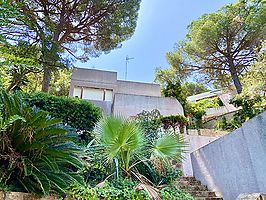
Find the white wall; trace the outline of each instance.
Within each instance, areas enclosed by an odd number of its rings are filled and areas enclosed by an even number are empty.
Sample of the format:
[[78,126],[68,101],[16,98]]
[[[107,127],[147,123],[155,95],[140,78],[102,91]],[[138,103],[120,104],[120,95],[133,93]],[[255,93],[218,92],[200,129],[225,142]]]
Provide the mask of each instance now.
[[257,193],[266,191],[266,111],[260,115],[243,124],[241,128],[236,130],[229,134],[222,137],[192,153],[191,156],[194,176],[204,184],[208,186],[209,189],[216,191],[222,194],[224,200],[231,200],[236,199],[237,196],[242,193]]
[[150,96],[135,95],[123,94],[116,94],[114,99],[113,108],[113,113],[116,114],[120,114],[124,116],[124,117],[128,117],[135,116],[144,110],[149,111],[150,111],[154,109],[158,109],[162,115],[167,116],[167,115],[171,115],[184,114],[182,105],[175,99],[173,98],[158,97]]
[[126,81],[118,80],[117,83],[117,89],[116,93],[127,94],[137,95],[150,96],[155,96],[160,97],[161,95],[161,89],[159,84],[149,83],[138,82]]
[[188,146],[187,151],[184,155],[185,159],[182,163],[182,167],[184,176],[193,176],[193,172],[191,160],[191,153],[198,149],[202,147],[219,138],[218,136],[209,136],[191,135],[185,135],[185,141],[187,142]]

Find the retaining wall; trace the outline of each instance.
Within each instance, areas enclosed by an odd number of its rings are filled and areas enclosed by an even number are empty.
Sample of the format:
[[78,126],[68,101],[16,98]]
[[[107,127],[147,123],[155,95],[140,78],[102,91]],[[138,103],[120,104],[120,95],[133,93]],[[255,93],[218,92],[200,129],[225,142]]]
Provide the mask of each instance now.
[[266,111],[260,115],[243,124],[241,128],[236,130],[229,134],[224,136],[197,150],[192,153],[191,156],[193,171],[194,176],[210,189],[218,192],[222,194],[224,200],[235,200],[239,194],[244,193],[266,192]]
[[40,197],[32,194],[19,192],[6,192],[0,191],[0,200],[58,200],[59,198],[55,196]]

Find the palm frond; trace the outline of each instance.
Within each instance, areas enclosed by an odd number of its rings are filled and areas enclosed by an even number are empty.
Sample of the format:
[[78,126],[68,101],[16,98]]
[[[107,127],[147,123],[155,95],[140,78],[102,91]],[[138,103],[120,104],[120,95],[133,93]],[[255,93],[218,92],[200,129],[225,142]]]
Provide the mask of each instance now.
[[108,161],[111,162],[115,157],[119,159],[121,164],[123,168],[127,170],[129,168],[129,164],[131,160],[133,155],[143,146],[144,138],[143,134],[140,128],[133,122],[129,120],[124,119],[118,116],[110,116],[102,119],[97,125],[95,131],[95,135],[97,136],[98,140],[102,145]]
[[[47,194],[52,191],[62,193],[73,182],[78,182],[83,185],[83,178],[76,172],[82,168],[84,163],[78,156],[84,151],[73,142],[73,135],[68,134],[68,129],[59,125],[58,126],[59,119],[51,119],[46,112],[36,110],[23,104],[17,95],[10,95],[3,91],[0,94],[0,101],[2,104],[2,111],[0,120],[1,124],[0,153],[0,167],[4,175],[3,180],[6,182],[19,182],[21,188],[28,192],[43,194]],[[5,123],[9,126],[3,125]]]
[[168,158],[176,159],[179,161],[183,159],[182,154],[183,153],[185,152],[185,148],[187,147],[186,142],[185,144],[184,139],[180,134],[178,135],[170,134],[166,134],[156,140],[155,143],[153,151],[153,156],[154,156],[161,159],[170,159]]

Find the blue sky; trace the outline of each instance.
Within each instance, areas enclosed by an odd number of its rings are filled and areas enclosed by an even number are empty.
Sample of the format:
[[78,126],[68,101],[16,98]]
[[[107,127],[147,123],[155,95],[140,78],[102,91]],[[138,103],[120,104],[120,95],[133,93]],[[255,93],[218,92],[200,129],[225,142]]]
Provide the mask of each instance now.
[[157,67],[165,68],[169,66],[166,60],[166,53],[173,50],[174,45],[176,42],[184,39],[187,32],[187,25],[193,20],[199,18],[202,14],[214,12],[226,4],[236,2],[236,0],[142,0],[136,29],[134,35],[128,40],[122,43],[122,48],[113,50],[108,54],[103,54],[97,58],[91,58],[87,63],[76,63],[77,67],[91,68],[115,71],[117,71],[119,79],[125,79],[125,59],[127,55],[135,58],[128,63],[128,76],[127,80],[147,82],[153,82],[155,69]]

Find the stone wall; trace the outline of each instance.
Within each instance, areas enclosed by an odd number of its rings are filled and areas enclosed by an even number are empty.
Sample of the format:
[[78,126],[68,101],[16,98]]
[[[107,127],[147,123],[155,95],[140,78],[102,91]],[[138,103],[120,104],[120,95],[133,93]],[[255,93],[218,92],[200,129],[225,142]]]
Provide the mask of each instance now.
[[215,137],[220,137],[224,135],[228,134],[228,131],[217,130],[213,129],[187,129],[187,134],[190,135],[208,136]]
[[217,116],[224,114],[229,112],[227,108],[224,106],[219,106],[221,107],[213,108],[207,108],[205,109],[206,115],[206,117]]
[[266,111],[260,115],[243,124],[241,128],[236,130],[193,152],[191,155],[193,171],[194,176],[210,189],[218,192],[222,194],[224,200],[231,200],[236,199],[239,194],[244,193],[266,192]]
[[0,200],[58,200],[59,198],[55,196],[40,197],[32,194],[19,192],[4,192],[0,191]]

